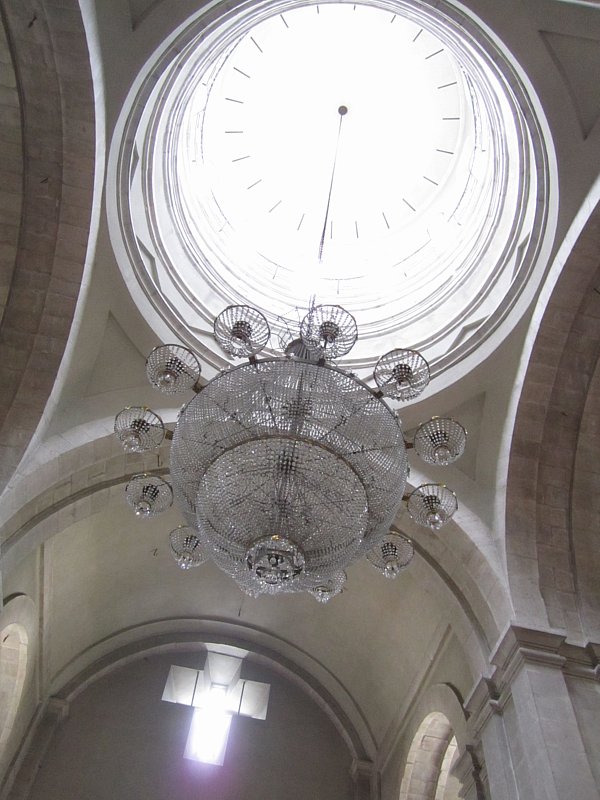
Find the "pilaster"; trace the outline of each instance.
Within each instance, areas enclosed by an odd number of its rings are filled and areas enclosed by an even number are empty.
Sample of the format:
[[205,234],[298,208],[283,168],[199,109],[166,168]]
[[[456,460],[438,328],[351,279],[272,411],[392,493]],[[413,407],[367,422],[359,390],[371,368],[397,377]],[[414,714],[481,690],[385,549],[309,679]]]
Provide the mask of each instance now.
[[354,800],[378,800],[380,796],[378,775],[373,762],[365,760],[354,759],[351,766],[350,773],[354,786]]
[[[598,800],[600,789],[594,771],[593,754],[600,751],[600,742],[595,744],[589,740],[590,733],[581,729],[578,710],[572,698],[572,681],[597,684],[600,677],[599,661],[600,649],[594,642],[581,646],[568,643],[561,632],[511,626],[501,639],[491,657],[492,673],[479,682],[465,703],[471,741],[480,742],[484,754],[490,793],[493,800],[562,800],[566,797],[575,797],[579,800]],[[592,694],[592,700],[597,699],[600,714],[600,693]]]
[[35,720],[30,732],[21,746],[19,756],[14,762],[0,793],[0,800],[27,800],[39,768],[57,727],[69,715],[69,705],[67,701],[54,697],[49,699],[45,706]]

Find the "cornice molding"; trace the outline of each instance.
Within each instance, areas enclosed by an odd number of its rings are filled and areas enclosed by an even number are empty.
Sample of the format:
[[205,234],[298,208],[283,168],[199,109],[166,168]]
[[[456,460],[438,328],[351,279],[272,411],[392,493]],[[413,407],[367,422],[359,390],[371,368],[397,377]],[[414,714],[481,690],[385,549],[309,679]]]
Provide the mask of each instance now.
[[511,624],[501,637],[491,655],[492,673],[488,676],[483,676],[474,687],[464,704],[469,720],[469,727],[474,736],[480,732],[494,713],[501,714],[511,696],[513,679],[526,665],[538,665],[560,670],[565,676],[600,681],[600,643],[590,642],[583,644],[575,644],[566,641],[566,635],[560,631],[527,628]]

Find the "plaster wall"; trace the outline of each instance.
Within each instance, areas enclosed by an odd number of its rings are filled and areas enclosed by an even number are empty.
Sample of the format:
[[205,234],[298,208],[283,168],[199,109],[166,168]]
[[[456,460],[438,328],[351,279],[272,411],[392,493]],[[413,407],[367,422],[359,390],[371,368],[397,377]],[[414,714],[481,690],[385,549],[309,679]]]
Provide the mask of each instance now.
[[149,657],[131,664],[97,681],[77,697],[70,706],[69,716],[57,730],[40,768],[29,800],[64,800],[69,797],[90,800],[138,800],[164,800],[169,797],[185,800],[260,800],[267,798],[345,800],[351,799],[350,755],[342,739],[322,711],[298,689],[262,667],[245,660],[242,669],[243,677],[271,683],[271,689],[267,720],[261,721],[238,717],[233,718],[224,766],[217,767],[187,760],[182,757],[192,715],[191,708],[160,701],[170,664],[198,668],[204,658],[198,654],[178,653]]
[[[45,570],[52,576],[46,597],[46,624],[48,629],[45,679],[52,693],[58,691],[72,676],[78,659],[105,639],[122,636],[144,623],[199,619],[230,620],[292,640],[303,650],[318,653],[318,659],[350,691],[371,727],[376,740],[382,739],[413,677],[419,673],[427,653],[439,637],[441,610],[433,581],[421,598],[415,594],[415,581],[422,584],[429,571],[423,564],[414,577],[408,571],[396,582],[385,582],[369,564],[350,569],[349,590],[327,606],[319,606],[312,597],[281,596],[274,604],[269,596],[253,599],[242,594],[232,581],[210,562],[188,573],[177,569],[168,550],[167,532],[181,522],[175,510],[157,519],[141,521],[133,517],[121,496],[106,508],[65,528],[44,545]],[[369,642],[369,648],[350,646],[347,631],[352,631],[353,642]],[[467,671],[462,678],[466,685],[473,681]],[[448,617],[458,612],[448,609]]]

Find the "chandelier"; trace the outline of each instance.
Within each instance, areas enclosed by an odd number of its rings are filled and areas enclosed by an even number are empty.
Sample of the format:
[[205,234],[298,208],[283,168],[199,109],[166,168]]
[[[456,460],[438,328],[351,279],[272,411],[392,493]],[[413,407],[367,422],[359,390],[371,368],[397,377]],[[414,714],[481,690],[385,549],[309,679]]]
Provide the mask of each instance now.
[[358,338],[355,318],[338,305],[313,305],[300,323],[288,323],[279,338],[280,356],[259,358],[272,335],[265,315],[247,305],[228,306],[214,321],[214,336],[229,356],[246,359],[242,364],[230,367],[202,386],[200,361],[192,351],[176,344],[155,347],[145,363],[150,384],[164,393],[194,392],[181,410],[173,431],[166,429],[160,417],[145,406],[127,407],[116,416],[115,432],[127,452],[146,452],[171,439],[170,472],[172,485],[154,474],[133,475],[126,487],[126,498],[138,516],[149,519],[169,507],[174,499],[186,522],[170,533],[170,549],[178,565],[185,570],[211,559],[251,596],[307,591],[323,603],[342,591],[348,567],[363,556],[387,577],[395,578],[410,562],[415,552],[411,541],[392,526],[403,502],[415,522],[436,531],[448,522],[458,507],[455,494],[443,484],[424,484],[408,494],[404,493],[409,470],[407,452],[411,448],[428,464],[448,465],[462,456],[467,438],[464,428],[452,419],[435,417],[417,427],[413,442],[406,442],[398,416],[387,400],[411,401],[425,389],[430,377],[427,361],[415,350],[395,349],[380,357],[373,372],[375,388],[332,362],[348,354]]

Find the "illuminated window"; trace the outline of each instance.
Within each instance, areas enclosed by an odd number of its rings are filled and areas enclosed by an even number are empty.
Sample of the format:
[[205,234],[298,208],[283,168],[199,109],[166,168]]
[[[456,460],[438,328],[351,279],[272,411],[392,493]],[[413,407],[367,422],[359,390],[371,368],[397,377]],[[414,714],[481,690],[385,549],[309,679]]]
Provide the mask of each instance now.
[[212,652],[208,652],[204,671],[173,665],[169,672],[162,698],[166,701],[195,707],[194,713],[183,757],[217,765],[223,764],[231,724],[232,716],[240,715],[262,720],[266,719],[270,688],[268,684],[240,678],[242,659]]
[[185,758],[197,760],[206,763],[218,765],[223,765],[232,717],[233,716],[217,708],[211,709],[202,709],[195,709],[184,753]]

